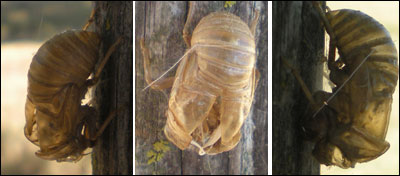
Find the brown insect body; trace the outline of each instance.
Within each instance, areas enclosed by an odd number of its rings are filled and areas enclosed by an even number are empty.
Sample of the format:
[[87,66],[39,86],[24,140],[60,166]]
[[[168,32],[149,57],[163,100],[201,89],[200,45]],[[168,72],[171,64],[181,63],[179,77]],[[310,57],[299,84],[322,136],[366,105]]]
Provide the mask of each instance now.
[[167,112],[167,123],[164,130],[166,137],[182,150],[188,147],[191,142],[200,143],[206,154],[215,154],[230,150],[237,145],[240,139],[240,129],[250,110],[256,84],[256,71],[255,66],[256,56],[254,35],[246,24],[238,17],[230,13],[216,12],[209,15],[203,18],[196,27],[191,38],[191,47],[196,49],[181,62],[177,70],[169,101],[169,108]]
[[[341,57],[337,60],[328,64],[330,71],[330,80],[338,86],[331,93],[320,91],[315,93],[316,104],[321,106],[330,98],[331,98],[327,105],[314,117],[312,117],[316,110],[309,111],[304,127],[307,135],[317,142],[313,152],[313,154],[321,164],[332,165],[336,165],[343,168],[354,167],[357,162],[366,162],[375,159],[387,151],[389,147],[389,143],[385,141],[391,109],[392,97],[398,78],[398,59],[396,49],[388,32],[381,24],[362,12],[344,9],[343,10],[329,11],[326,16],[336,38],[336,46]],[[337,89],[343,85],[342,89]],[[352,77],[350,75],[354,73]]]
[[40,150],[35,154],[44,159],[62,161],[77,161],[82,157],[82,153],[87,147],[91,147],[92,142],[89,138],[94,136],[96,110],[86,105],[82,106],[81,101],[87,91],[89,75],[93,72],[94,67],[98,60],[98,48],[100,41],[99,37],[95,32],[77,31],[67,31],[53,37],[40,47],[33,59],[28,74],[28,92],[25,109],[26,120],[25,135],[30,141],[36,145],[40,146]]

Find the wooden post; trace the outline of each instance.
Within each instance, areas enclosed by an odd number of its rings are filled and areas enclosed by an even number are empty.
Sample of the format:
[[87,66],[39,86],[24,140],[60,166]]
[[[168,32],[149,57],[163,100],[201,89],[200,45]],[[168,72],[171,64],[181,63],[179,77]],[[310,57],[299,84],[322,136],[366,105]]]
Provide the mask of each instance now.
[[[169,92],[160,92],[149,89],[142,91],[146,84],[144,80],[143,59],[139,44],[140,38],[145,38],[146,46],[150,49],[151,57],[151,64],[154,79],[166,71],[183,55],[186,50],[182,34],[188,11],[188,2],[136,2],[135,57],[136,76],[135,89],[136,96],[135,123],[135,174],[267,174],[267,2],[238,2],[229,8],[224,8],[225,2],[196,2],[193,19],[190,25],[190,31],[194,30],[200,19],[212,12],[219,11],[228,11],[236,15],[249,24],[254,17],[254,8],[258,9],[261,15],[258,23],[256,37],[258,55],[257,60],[257,67],[261,74],[261,78],[256,92],[252,111],[242,127],[242,137],[240,143],[231,151],[212,156],[199,156],[196,152],[188,150],[182,151],[169,142],[164,135],[163,130],[166,120],[165,114],[168,102]],[[150,160],[149,156],[151,152],[162,153],[157,161]],[[176,68],[170,73],[165,76],[166,77],[174,75]],[[163,150],[158,149],[161,145]]]
[[313,8],[310,2],[273,2],[273,40],[273,89],[273,112],[272,116],[273,120],[273,154],[272,158],[273,166],[273,174],[282,174],[286,175],[301,174],[319,174],[319,163],[312,157],[311,153],[313,145],[302,138],[299,123],[303,113],[307,106],[308,102],[299,84],[291,72],[291,70],[281,62],[281,57],[289,61],[290,64],[297,68],[310,90],[322,89],[322,60],[324,44],[324,32],[317,13]]
[[110,46],[116,42],[119,37],[122,37],[122,41],[117,47],[104,69],[99,82],[96,88],[94,97],[95,99],[94,104],[98,107],[100,116],[102,122],[112,112],[121,107],[126,107],[123,111],[118,112],[95,145],[92,156],[93,174],[116,174],[133,175],[133,169],[133,114],[132,110],[133,104],[133,88],[132,84],[133,56],[133,39],[132,24],[133,18],[132,9],[133,5],[132,2],[111,2],[96,2],[94,8],[97,10],[95,18],[95,31],[101,35],[101,49],[100,53],[104,56]]

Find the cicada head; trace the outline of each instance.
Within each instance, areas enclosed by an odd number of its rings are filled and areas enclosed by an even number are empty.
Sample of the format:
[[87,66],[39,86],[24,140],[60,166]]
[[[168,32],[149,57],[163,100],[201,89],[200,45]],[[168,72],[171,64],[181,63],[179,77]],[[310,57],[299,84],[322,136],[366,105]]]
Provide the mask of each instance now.
[[[78,161],[85,155],[84,152],[88,147],[92,147],[94,143],[94,142],[89,139],[83,135],[79,134],[79,136],[71,136],[68,138],[64,138],[64,141],[61,141],[51,146],[41,147],[41,149],[37,152],[36,153],[37,156],[43,159],[50,160],[56,160],[59,162],[76,162]],[[40,145],[43,145],[43,142],[41,141]]]
[[325,92],[319,91],[313,95],[316,101],[315,107],[310,104],[307,109],[303,118],[301,122],[301,130],[304,138],[313,142],[317,142],[327,137],[330,127],[336,124],[335,118],[336,120],[337,112],[328,105],[324,104],[324,101],[328,95]]
[[321,115],[319,114],[314,117],[311,116],[313,116],[312,113],[307,113],[306,118],[308,120],[302,121],[301,129],[303,137],[308,140],[313,141],[315,142],[320,140],[326,136],[327,132],[327,125],[328,125],[326,116]]
[[[26,128],[26,134],[29,139],[36,139],[31,141],[38,145],[41,149],[35,154],[40,158],[48,160],[56,160],[60,162],[65,161],[72,161],[76,162],[80,160],[84,154],[84,152],[88,147],[92,147],[95,143],[92,139],[96,133],[96,125],[95,120],[96,112],[93,108],[86,106],[82,106],[78,114],[74,113],[73,115],[81,117],[78,123],[72,123],[71,118],[59,118],[62,119],[67,119],[67,121],[54,120],[58,116],[53,116],[44,110],[38,110],[34,116],[33,124],[31,128]],[[28,130],[30,129],[35,129],[32,131]],[[68,113],[63,115],[69,115]]]
[[338,166],[344,169],[351,167],[354,168],[356,162],[353,162],[348,159],[338,146],[334,145],[327,140],[322,140],[316,144],[314,149],[312,153],[315,158],[319,161],[319,163],[323,164],[327,166],[334,165]]

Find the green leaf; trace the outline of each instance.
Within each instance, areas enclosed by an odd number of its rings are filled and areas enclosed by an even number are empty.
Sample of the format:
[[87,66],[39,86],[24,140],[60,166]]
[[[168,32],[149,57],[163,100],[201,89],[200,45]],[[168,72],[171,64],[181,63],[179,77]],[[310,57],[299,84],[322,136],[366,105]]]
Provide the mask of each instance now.
[[148,159],[149,158],[156,155],[156,154],[153,150],[149,150],[146,155],[147,155]]
[[236,4],[236,1],[226,1],[224,6],[225,8],[229,7],[229,8]]
[[155,159],[157,157],[153,157],[149,159],[147,163],[149,165],[155,162],[156,162]]

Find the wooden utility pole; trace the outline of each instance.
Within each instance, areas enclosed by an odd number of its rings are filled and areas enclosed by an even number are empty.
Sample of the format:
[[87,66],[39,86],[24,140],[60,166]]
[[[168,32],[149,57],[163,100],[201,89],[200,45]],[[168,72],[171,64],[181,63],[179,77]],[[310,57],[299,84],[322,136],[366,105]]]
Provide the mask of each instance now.
[[95,91],[94,100],[94,104],[98,106],[101,122],[112,112],[123,106],[125,109],[117,112],[117,114],[106,129],[103,134],[97,142],[93,150],[92,158],[93,174],[114,174],[133,175],[133,111],[133,87],[132,83],[133,67],[133,31],[132,26],[133,18],[132,9],[133,5],[132,2],[102,2],[95,2],[96,15],[95,18],[95,31],[100,34],[101,38],[100,55],[104,56],[110,46],[116,42],[118,38],[122,39],[106,65],[101,76]]
[[[231,151],[212,156],[199,156],[196,152],[188,150],[182,151],[167,140],[163,132],[166,120],[165,113],[168,106],[169,91],[161,92],[149,89],[142,91],[146,84],[144,80],[143,59],[139,44],[140,38],[145,38],[145,42],[151,53],[150,63],[155,79],[171,67],[184,53],[187,48],[182,37],[183,28],[186,21],[188,10],[188,2],[136,2],[135,57],[136,78],[135,87],[136,98],[135,121],[135,174],[263,174],[267,174],[267,83],[267,31],[267,2],[237,2],[231,7],[224,8],[225,2],[195,2],[193,18],[190,27],[190,33],[202,18],[212,12],[219,11],[227,11],[236,15],[249,24],[254,17],[254,9],[260,10],[260,16],[256,34],[257,50],[257,67],[261,74],[253,103],[252,111],[241,128],[242,137],[240,143]],[[152,153],[158,153],[159,158],[151,160]],[[174,76],[175,70],[164,77]]]
[[273,70],[273,112],[272,116],[273,120],[273,154],[272,158],[273,166],[273,174],[283,175],[308,174],[319,174],[319,163],[312,157],[311,153],[313,145],[302,138],[300,126],[300,120],[307,106],[308,102],[299,84],[289,68],[282,63],[281,58],[285,59],[300,72],[301,76],[310,90],[322,89],[322,59],[324,48],[324,32],[317,13],[313,8],[310,2],[273,2],[272,10],[273,16],[272,32],[273,30],[273,60],[272,64]]

